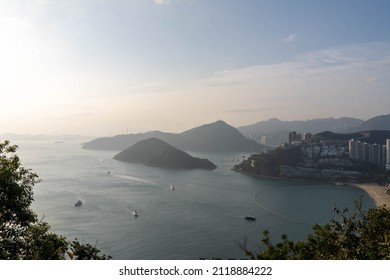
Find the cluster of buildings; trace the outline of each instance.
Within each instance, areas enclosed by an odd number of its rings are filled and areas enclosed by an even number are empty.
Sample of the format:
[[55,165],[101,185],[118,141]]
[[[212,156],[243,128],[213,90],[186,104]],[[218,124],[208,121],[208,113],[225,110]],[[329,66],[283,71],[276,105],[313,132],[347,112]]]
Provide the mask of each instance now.
[[[337,183],[366,181],[374,179],[380,181],[386,177],[384,169],[390,170],[390,139],[386,140],[385,145],[379,144],[372,144],[352,139],[348,140],[343,136],[335,136],[326,134],[312,136],[311,132],[302,134],[293,131],[289,133],[289,142],[280,146],[281,150],[300,149],[301,158],[292,160],[291,159],[295,157],[296,153],[291,154],[287,151],[278,153],[278,158],[274,160],[279,166],[279,177],[290,178],[300,178],[300,179],[332,181]],[[255,157],[251,157],[248,172],[256,172],[260,173],[265,172],[263,167],[265,160],[261,158],[262,154]],[[291,156],[289,160],[284,160],[284,158]],[[371,165],[378,165],[379,168]]]
[[337,181],[360,181],[362,173],[359,167],[355,169],[355,163],[372,164],[379,166],[382,169],[390,170],[390,139],[387,139],[385,145],[379,144],[372,144],[352,139],[350,140],[329,140],[322,138],[313,137],[310,133],[301,134],[293,131],[289,133],[289,145],[285,144],[283,148],[295,147],[299,146],[302,152],[304,163],[299,166],[292,166],[284,165],[280,166],[280,176],[292,178],[302,178],[318,180]]
[[312,134],[310,133],[304,133],[303,135],[300,133],[295,132],[297,131],[293,131],[289,133],[289,144],[291,145],[295,143],[299,143],[303,141],[308,141],[312,139]]
[[377,144],[371,144],[359,141],[353,140],[349,140],[349,158],[356,161],[372,163],[378,165],[385,165],[387,170],[390,170],[390,139],[387,139],[385,145]]
[[307,133],[303,134],[293,131],[289,133],[289,145],[300,145],[306,142],[304,153],[305,152],[307,156],[312,157],[311,154],[317,154],[319,151],[323,154],[320,156],[325,157],[332,155],[336,157],[340,157],[344,154],[348,155],[351,160],[364,163],[371,163],[380,166],[385,166],[387,170],[390,170],[390,139],[387,139],[385,145],[379,144],[372,144],[352,139],[348,141],[348,146],[344,148],[342,145],[336,145],[336,150],[331,146],[322,145],[321,152],[319,146],[311,146],[306,144],[310,143],[312,139],[312,133]]

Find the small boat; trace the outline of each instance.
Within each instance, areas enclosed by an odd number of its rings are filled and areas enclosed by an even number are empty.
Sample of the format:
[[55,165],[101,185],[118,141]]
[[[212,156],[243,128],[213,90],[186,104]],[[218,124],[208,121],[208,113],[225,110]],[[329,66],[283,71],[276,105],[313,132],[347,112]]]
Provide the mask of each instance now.
[[135,210],[133,210],[132,213],[134,217],[138,217],[138,212]]
[[174,186],[172,185],[171,184],[170,188],[173,192],[174,189]]
[[78,207],[82,205],[82,201],[80,200],[79,200],[73,205],[76,207]]
[[107,174],[111,174],[111,172],[109,171],[107,171]]
[[256,221],[256,218],[252,216],[245,216],[245,219],[249,221]]

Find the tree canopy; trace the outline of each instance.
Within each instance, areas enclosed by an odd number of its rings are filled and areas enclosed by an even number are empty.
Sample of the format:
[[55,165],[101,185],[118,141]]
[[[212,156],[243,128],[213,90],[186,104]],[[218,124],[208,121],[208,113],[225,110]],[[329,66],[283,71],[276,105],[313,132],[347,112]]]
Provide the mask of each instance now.
[[262,237],[261,242],[263,249],[259,252],[253,251],[247,248],[247,241],[238,244],[249,258],[254,259],[289,260],[287,259],[304,260],[313,260],[317,259],[330,260],[352,260],[356,259],[365,260],[390,260],[390,209],[384,205],[375,209],[370,209],[365,212],[361,210],[361,203],[358,203],[354,213],[348,216],[348,209],[341,210],[336,208],[334,210],[338,215],[339,219],[333,219],[328,223],[324,225],[313,224],[312,233],[309,234],[306,240],[296,242],[289,240],[286,234],[281,236],[281,241],[275,244],[271,243],[269,231],[265,230]]
[[33,186],[39,182],[38,175],[30,170],[25,168],[21,165],[20,160],[16,153],[18,146],[14,145],[10,145],[9,141],[0,142],[0,259],[28,259],[33,260],[64,259],[109,259],[112,257],[99,254],[100,250],[89,244],[82,244],[76,239],[71,242],[64,237],[55,233],[51,232],[49,224],[37,218],[37,216],[31,208],[31,204],[33,200]]

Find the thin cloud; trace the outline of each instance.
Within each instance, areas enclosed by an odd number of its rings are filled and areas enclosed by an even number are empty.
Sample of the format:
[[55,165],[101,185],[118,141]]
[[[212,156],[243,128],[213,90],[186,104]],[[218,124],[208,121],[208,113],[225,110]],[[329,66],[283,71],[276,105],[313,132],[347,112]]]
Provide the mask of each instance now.
[[370,77],[365,80],[365,81],[370,84],[374,84],[378,83],[378,78],[376,77]]
[[291,34],[283,40],[285,41],[283,42],[287,43],[291,43],[295,41],[297,37],[297,35],[298,34],[294,33],[292,34]]
[[340,48],[327,49],[304,54],[292,60],[273,64],[261,65],[256,65],[248,67],[218,72],[208,79],[203,82],[209,86],[232,85],[233,83],[237,85],[255,83],[266,83],[276,80],[304,80],[310,78],[317,80],[325,77],[339,80],[341,76],[360,78],[364,77],[370,83],[384,81],[380,76],[388,76],[388,71],[390,68],[390,57],[387,52],[390,48],[390,43],[366,43],[368,44],[353,45]]
[[[279,105],[274,108],[273,114],[279,117],[291,117],[294,113],[294,118],[304,118],[308,116],[325,116],[333,113],[337,116],[337,110],[342,110],[347,115],[351,115],[362,108],[366,108],[366,112],[373,111],[379,112],[386,109],[384,104],[389,104],[390,100],[388,89],[390,85],[390,58],[388,54],[390,49],[390,43],[367,43],[323,50],[304,54],[291,60],[273,64],[259,65],[215,73],[211,78],[199,81],[199,90],[208,91],[218,95],[222,98],[230,98],[228,102],[236,104],[239,108],[228,113],[236,114],[241,113],[253,114],[254,117],[265,110],[252,111],[252,104]],[[376,102],[372,102],[372,93],[376,94]],[[292,113],[290,108],[296,108],[296,112]]]
[[170,4],[171,1],[169,0],[153,0],[153,2],[157,5],[166,5]]

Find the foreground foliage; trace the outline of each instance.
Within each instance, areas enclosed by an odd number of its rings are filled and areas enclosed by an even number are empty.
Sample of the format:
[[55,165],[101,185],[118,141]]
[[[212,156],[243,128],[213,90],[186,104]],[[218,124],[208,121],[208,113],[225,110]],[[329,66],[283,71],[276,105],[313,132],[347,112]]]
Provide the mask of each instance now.
[[261,243],[264,248],[261,252],[250,251],[247,247],[246,240],[242,243],[238,244],[245,252],[248,257],[252,259],[260,259],[285,260],[289,259],[304,260],[313,260],[317,259],[330,260],[351,260],[355,259],[366,260],[375,260],[390,259],[390,208],[383,206],[376,209],[370,209],[365,212],[361,210],[361,203],[356,203],[357,206],[353,214],[348,216],[348,209],[341,210],[336,208],[334,210],[339,216],[338,220],[333,219],[328,223],[323,226],[315,224],[312,229],[312,233],[310,233],[305,241],[294,242],[288,239],[287,235],[281,235],[281,242],[274,245],[271,241],[269,232],[265,229]]
[[104,255],[99,255],[100,250],[89,244],[81,244],[77,239],[71,242],[67,241],[65,237],[61,236],[50,231],[50,227],[47,223],[40,220],[30,207],[33,200],[33,186],[39,182],[38,175],[34,173],[29,169],[22,167],[19,158],[16,154],[17,145],[10,145],[9,141],[0,142],[0,259],[26,259],[33,260],[64,259],[91,259],[95,260],[100,259],[110,259],[111,257]]

